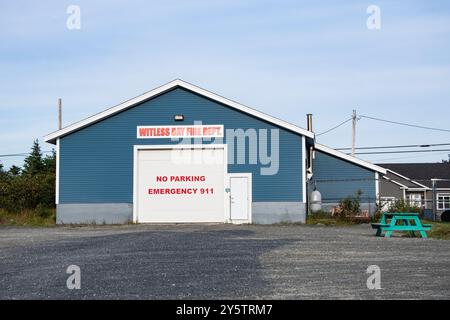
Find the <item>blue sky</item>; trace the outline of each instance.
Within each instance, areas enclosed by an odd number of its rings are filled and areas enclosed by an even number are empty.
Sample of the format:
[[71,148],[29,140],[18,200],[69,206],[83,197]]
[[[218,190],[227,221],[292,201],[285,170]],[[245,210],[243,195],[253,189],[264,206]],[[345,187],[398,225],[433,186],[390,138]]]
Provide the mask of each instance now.
[[[450,129],[450,4],[446,1],[223,1],[200,0],[184,1],[19,1],[0,2],[0,154],[28,152],[33,140],[55,130],[57,125],[56,104],[59,97],[63,98],[64,108],[63,123],[66,125],[135,96],[176,78],[182,79],[272,115],[304,127],[306,113],[313,112],[315,130],[319,133],[350,117],[353,108],[361,114],[435,127]],[[439,143],[450,142],[450,134],[396,126],[364,119],[358,122],[357,146]],[[433,162],[448,158],[447,152],[437,154],[401,155],[393,154],[362,157],[373,162]],[[319,137],[318,142],[334,147],[349,147],[351,142],[351,128],[348,124],[328,134]],[[381,30],[370,30],[366,28],[367,6],[374,4],[381,8]],[[68,5],[78,5],[81,9],[81,30],[68,30],[66,26]],[[5,166],[22,163],[22,158],[4,158],[0,159]],[[52,146],[44,144],[43,148],[48,151]]]

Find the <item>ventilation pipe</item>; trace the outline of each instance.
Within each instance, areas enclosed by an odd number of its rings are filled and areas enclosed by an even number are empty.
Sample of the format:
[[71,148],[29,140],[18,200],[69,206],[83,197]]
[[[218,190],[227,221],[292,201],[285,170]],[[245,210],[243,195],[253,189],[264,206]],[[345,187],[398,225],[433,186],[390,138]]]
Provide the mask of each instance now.
[[308,113],[307,116],[307,130],[311,132],[313,132],[312,120],[312,116],[314,116],[310,113]]

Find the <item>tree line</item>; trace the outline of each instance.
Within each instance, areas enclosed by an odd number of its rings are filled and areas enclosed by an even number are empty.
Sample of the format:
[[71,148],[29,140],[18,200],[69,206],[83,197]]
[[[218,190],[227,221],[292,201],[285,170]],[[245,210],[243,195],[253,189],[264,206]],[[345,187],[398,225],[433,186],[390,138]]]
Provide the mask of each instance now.
[[19,212],[28,209],[53,208],[55,204],[56,157],[56,152],[53,150],[50,155],[43,156],[38,140],[35,140],[32,147],[29,155],[25,158],[23,167],[11,166],[7,171],[0,161],[0,209],[12,212]]

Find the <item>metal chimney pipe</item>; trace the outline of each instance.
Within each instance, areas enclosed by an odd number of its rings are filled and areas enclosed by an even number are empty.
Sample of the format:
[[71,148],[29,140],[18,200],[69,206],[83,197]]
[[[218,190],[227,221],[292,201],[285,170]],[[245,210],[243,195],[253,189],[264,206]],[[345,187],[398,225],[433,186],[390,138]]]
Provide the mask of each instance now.
[[313,132],[312,116],[314,116],[310,113],[308,113],[307,116],[307,130],[311,132]]

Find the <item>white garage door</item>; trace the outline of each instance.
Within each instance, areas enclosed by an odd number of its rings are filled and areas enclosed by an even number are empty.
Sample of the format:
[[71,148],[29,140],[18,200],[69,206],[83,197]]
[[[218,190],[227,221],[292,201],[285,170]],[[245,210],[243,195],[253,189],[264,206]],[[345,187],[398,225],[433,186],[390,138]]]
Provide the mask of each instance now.
[[172,223],[195,222],[224,222],[224,193],[225,161],[223,148],[213,148],[209,149],[154,149],[137,151],[137,166],[135,175],[137,192],[135,208],[136,212],[136,221],[144,223]]

